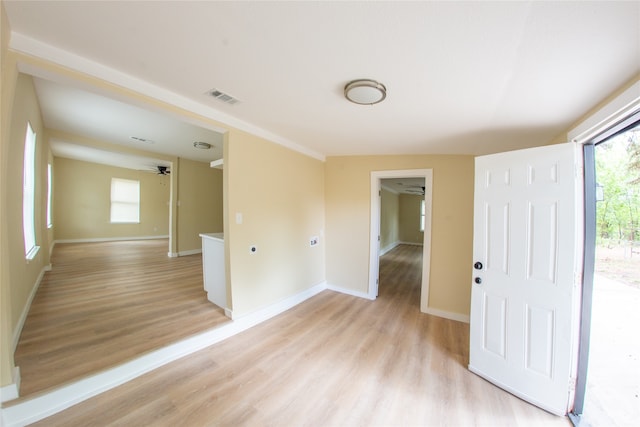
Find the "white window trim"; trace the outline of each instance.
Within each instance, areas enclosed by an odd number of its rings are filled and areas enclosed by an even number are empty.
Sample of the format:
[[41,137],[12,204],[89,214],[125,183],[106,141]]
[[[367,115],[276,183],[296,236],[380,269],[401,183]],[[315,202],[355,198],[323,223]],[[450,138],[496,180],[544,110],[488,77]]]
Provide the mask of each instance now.
[[33,130],[31,125],[28,121],[25,136],[23,174],[23,234],[25,249],[25,256],[27,260],[31,260],[35,258],[39,250],[37,243],[36,229],[35,224],[35,205],[36,183],[36,159],[37,155],[36,144],[36,134]]
[[47,171],[47,228],[53,228],[52,213],[52,174],[52,165],[48,162]]

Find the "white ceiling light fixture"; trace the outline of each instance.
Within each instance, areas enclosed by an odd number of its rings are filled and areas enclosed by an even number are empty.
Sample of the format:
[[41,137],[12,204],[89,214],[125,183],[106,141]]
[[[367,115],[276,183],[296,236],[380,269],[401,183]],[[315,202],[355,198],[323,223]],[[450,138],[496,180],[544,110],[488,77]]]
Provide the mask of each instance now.
[[357,80],[353,80],[345,85],[344,92],[345,97],[350,101],[357,104],[366,105],[371,105],[376,104],[382,101],[386,98],[386,87],[382,84],[376,81],[368,79],[361,79]]
[[206,149],[210,149],[212,146],[212,145],[206,142],[201,141],[197,141],[193,143],[193,146],[196,148],[206,150]]

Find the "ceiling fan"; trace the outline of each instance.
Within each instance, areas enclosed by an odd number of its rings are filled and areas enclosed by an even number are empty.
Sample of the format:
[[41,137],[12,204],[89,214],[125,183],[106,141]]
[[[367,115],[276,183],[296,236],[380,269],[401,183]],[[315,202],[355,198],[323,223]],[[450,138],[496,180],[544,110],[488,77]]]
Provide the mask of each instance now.
[[159,175],[167,175],[171,172],[168,166],[161,165],[157,165],[156,167],[157,171],[156,173]]

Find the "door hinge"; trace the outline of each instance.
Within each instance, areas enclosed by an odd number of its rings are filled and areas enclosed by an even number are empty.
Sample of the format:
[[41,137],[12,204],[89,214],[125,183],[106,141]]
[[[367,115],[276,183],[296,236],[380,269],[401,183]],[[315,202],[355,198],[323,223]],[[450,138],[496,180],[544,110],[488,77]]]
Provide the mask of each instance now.
[[378,241],[381,241],[381,238],[379,234],[378,237]]
[[578,272],[574,272],[574,288],[578,288],[582,287],[582,282],[583,280],[582,273]]

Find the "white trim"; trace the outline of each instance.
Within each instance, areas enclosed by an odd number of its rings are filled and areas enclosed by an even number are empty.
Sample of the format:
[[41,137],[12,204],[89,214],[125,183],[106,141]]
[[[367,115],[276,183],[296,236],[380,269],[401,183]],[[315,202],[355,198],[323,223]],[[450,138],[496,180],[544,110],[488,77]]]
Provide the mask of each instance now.
[[199,249],[195,249],[186,251],[179,251],[178,253],[178,257],[183,256],[187,256],[191,255],[198,254],[202,253],[202,249],[200,247]]
[[14,367],[13,372],[13,383],[7,385],[0,388],[0,402],[3,403],[8,401],[13,400],[19,397],[19,391],[21,380],[20,371],[19,367]]
[[20,336],[28,315],[30,308],[46,271],[51,271],[52,268],[50,264],[43,267],[38,276],[30,293],[26,303],[24,306],[15,328],[13,332],[12,342],[13,348],[13,352],[15,352],[19,341]]
[[432,315],[443,318],[466,323],[470,323],[470,316],[458,313],[438,309],[430,308],[425,309],[427,310],[423,310],[424,313]]
[[[11,49],[97,78],[120,86],[180,108],[203,117],[214,120],[269,140],[292,150],[324,162],[326,157],[322,154],[294,142],[281,136],[222,112],[204,103],[207,95],[202,94],[203,104],[155,85],[149,82],[59,48],[16,32],[12,31],[9,44]],[[21,72],[59,82],[60,77],[37,66],[19,61],[18,67]],[[223,133],[228,130],[214,127],[208,124],[207,128]]]
[[420,307],[422,312],[426,312],[428,304],[430,280],[431,242],[433,190],[433,169],[408,169],[404,170],[371,171],[370,215],[369,274],[369,281],[368,285],[369,299],[375,299],[378,294],[379,255],[379,241],[381,204],[379,194],[382,179],[391,178],[421,177],[425,179],[425,227],[423,235],[423,257],[422,278]]
[[127,236],[119,237],[97,238],[66,239],[59,239],[55,240],[54,244],[61,243],[96,243],[100,242],[123,241],[148,240],[163,239],[167,239],[170,237],[167,235],[161,235],[159,236],[139,236],[125,237]]
[[34,260],[40,250],[40,246],[36,245],[37,246],[33,246],[30,251],[26,254],[25,258],[27,262],[28,263]]
[[168,252],[167,255],[169,258],[177,258],[179,255],[179,253],[175,252]]
[[379,256],[382,256],[389,252],[395,248],[400,245],[424,246],[424,243],[398,241],[395,242],[390,244],[385,247],[380,249],[379,254]]
[[371,300],[375,300],[375,298],[371,298],[370,294],[367,292],[362,292],[340,287],[335,285],[329,284],[325,287],[329,290],[340,293],[348,295],[366,299]]
[[602,108],[586,119],[577,126],[571,130],[567,134],[569,141],[576,142],[582,144],[586,142],[615,125],[619,120],[630,116],[640,110],[640,81],[638,81]]
[[293,307],[318,294],[327,288],[326,283],[322,282],[308,289],[268,306],[223,324],[213,329],[180,341],[158,350],[149,353],[123,364],[67,385],[4,409],[3,418],[6,426],[23,426],[36,422],[99,394],[114,388],[144,374],[195,352],[222,341],[259,324]]
[[420,246],[424,246],[424,243],[414,242],[409,242],[401,241],[397,244],[402,245],[407,245]]
[[379,256],[383,256],[385,254],[389,252],[401,244],[399,241],[397,241],[395,242],[390,244],[385,247],[380,249],[379,252]]

